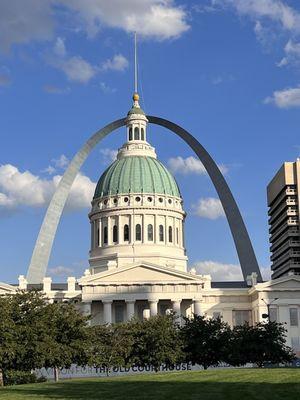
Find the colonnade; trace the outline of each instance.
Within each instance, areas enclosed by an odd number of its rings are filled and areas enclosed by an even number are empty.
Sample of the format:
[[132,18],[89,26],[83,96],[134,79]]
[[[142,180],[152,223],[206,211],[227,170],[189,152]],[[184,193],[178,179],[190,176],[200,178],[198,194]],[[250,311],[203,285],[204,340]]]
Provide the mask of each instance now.
[[[113,300],[101,300],[102,305],[101,320],[103,324],[110,324],[116,322],[114,317],[113,308]],[[161,314],[159,308],[159,300],[145,300],[146,304],[143,308],[143,318],[147,318]],[[125,300],[124,316],[123,321],[127,321],[131,320],[135,316],[137,316],[136,301],[134,300]],[[184,315],[181,306],[182,300],[175,299],[170,301],[170,308],[166,309],[166,313],[172,311],[179,316]],[[202,306],[202,302],[200,299],[191,300],[190,304],[192,309],[192,313],[199,315],[203,315]],[[87,316],[91,314],[92,320],[94,316],[92,310],[92,302],[82,302],[82,313]]]

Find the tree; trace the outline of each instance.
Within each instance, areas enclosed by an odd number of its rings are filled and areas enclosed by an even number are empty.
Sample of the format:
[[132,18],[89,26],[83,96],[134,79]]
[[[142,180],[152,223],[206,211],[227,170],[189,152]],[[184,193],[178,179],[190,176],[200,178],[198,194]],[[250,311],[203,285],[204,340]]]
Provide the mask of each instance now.
[[121,366],[128,366],[129,357],[133,344],[133,338],[129,328],[129,324],[117,324],[113,325],[101,325],[90,327],[89,346],[89,355],[88,364],[98,368],[105,368],[107,374],[108,376],[112,367]]
[[174,315],[162,316],[158,315],[142,321],[132,319],[134,320],[129,323],[134,344],[129,358],[129,362],[131,365],[144,366],[152,366],[157,372],[163,363],[168,366],[172,366],[182,360],[183,356],[181,342],[178,325]]
[[48,304],[45,310],[45,317],[47,321],[47,331],[43,337],[42,345],[43,347],[43,353],[42,360],[43,366],[53,368],[55,381],[59,380],[59,368],[69,368],[74,362],[78,365],[85,365],[88,360],[88,329],[87,325],[88,317],[83,316],[75,307],[73,304],[65,303],[56,303],[52,304]]
[[0,325],[0,386],[4,386],[4,381],[3,376],[5,373],[5,371],[11,369],[12,364],[17,352],[16,340],[13,321],[11,317],[11,306],[10,297],[4,296],[0,298],[0,308],[1,312]]
[[184,318],[185,323],[181,329],[181,333],[183,341],[183,348],[185,355],[186,361],[195,364],[202,365],[205,370],[210,366],[217,366],[222,361],[224,361],[226,350],[231,333],[230,327],[219,318],[215,319],[207,319],[203,316],[195,315],[191,318]]
[[253,363],[260,367],[267,363],[271,363],[275,364],[280,363],[290,363],[295,357],[290,347],[286,346],[285,333],[286,331],[282,324],[274,322],[268,322],[266,323],[259,323],[253,326],[251,326],[247,323],[241,326],[234,327],[231,339],[228,345],[228,350],[226,360],[230,365],[237,366],[244,365],[247,363]]

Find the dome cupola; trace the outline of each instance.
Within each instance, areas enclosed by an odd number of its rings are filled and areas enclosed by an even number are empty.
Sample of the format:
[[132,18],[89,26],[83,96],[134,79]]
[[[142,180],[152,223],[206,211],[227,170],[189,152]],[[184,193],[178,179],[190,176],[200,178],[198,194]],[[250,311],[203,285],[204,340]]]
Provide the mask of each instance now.
[[139,103],[139,97],[136,92],[133,96],[133,105],[127,115],[126,124],[127,141],[118,151],[117,159],[107,168],[101,176],[96,187],[89,216],[91,224],[91,231],[90,272],[94,273],[131,264],[137,262],[145,262],[176,269],[186,271],[187,267],[187,259],[184,246],[184,225],[185,213],[183,209],[180,191],[174,177],[158,159],[154,148],[146,141],[147,123],[147,118]]

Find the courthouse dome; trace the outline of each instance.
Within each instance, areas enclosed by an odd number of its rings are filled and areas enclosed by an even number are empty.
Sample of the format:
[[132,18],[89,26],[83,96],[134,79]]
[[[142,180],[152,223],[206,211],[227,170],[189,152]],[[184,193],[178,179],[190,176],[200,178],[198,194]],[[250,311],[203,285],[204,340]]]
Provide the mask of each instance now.
[[165,168],[163,164],[153,157],[141,156],[128,156],[117,160],[109,167],[105,171],[100,178],[96,187],[94,198],[97,198],[110,195],[137,193],[163,194],[177,197],[181,197],[178,186],[174,178],[169,171]]

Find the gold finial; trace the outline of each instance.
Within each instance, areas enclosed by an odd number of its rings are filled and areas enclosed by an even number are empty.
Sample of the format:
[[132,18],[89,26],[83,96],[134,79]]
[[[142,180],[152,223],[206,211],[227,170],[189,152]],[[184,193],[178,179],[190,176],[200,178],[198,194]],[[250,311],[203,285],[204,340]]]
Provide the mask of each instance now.
[[139,101],[139,95],[136,91],[133,95],[133,100],[135,101]]

